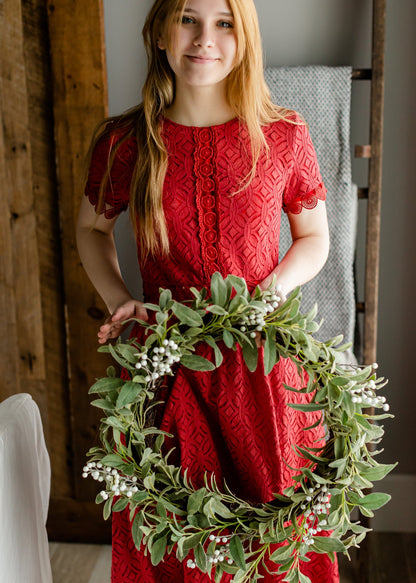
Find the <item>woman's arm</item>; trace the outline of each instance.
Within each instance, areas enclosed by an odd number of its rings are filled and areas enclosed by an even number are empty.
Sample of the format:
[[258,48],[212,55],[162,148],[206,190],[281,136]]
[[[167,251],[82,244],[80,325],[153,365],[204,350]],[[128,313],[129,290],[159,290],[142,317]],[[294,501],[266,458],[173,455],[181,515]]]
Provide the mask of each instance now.
[[329,235],[325,202],[319,200],[317,206],[313,209],[303,209],[300,214],[288,213],[291,232],[293,242],[287,253],[278,265],[259,285],[261,289],[266,289],[272,284],[274,276],[277,284],[282,286],[282,290],[284,297],[296,287],[305,283],[313,278],[325,264],[329,249]]
[[110,316],[100,328],[98,335],[100,343],[104,343],[110,338],[116,338],[123,331],[122,321],[134,317],[144,320],[148,319],[146,310],[142,308],[142,303],[132,297],[125,284],[121,274],[116,251],[113,232],[116,219],[107,219],[102,215],[97,215],[93,206],[85,196],[82,201],[78,218],[76,232],[77,246],[81,260],[89,278],[107,306]]

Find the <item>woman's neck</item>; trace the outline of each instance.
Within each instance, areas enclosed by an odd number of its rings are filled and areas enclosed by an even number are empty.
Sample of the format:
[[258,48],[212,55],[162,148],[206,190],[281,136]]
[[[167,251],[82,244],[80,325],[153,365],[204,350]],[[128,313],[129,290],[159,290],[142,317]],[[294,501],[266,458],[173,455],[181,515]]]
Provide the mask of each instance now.
[[166,110],[165,116],[175,122],[183,125],[199,127],[218,125],[228,122],[235,117],[235,113],[226,100],[225,91],[221,91],[217,87],[192,87],[185,90],[181,88],[177,89],[175,100],[171,107]]

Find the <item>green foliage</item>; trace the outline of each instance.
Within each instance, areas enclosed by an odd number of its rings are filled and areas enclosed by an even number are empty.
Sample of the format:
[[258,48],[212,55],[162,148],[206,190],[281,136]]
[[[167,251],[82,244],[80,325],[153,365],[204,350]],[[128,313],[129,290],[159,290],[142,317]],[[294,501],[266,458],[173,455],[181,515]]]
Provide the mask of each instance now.
[[[374,481],[383,479],[395,466],[376,463],[374,450],[384,433],[380,421],[392,415],[371,413],[366,407],[389,409],[384,399],[376,394],[387,382],[376,377],[375,366],[355,367],[342,365],[343,351],[342,336],[320,343],[313,336],[320,324],[316,322],[317,308],[305,315],[300,314],[300,290],[295,290],[284,304],[279,304],[272,290],[256,290],[252,298],[244,280],[231,275],[224,279],[217,273],[212,276],[210,290],[190,288],[193,300],[184,303],[174,302],[170,290],[161,290],[158,304],[145,304],[155,315],[155,323],[139,322],[148,332],[144,347],[134,340],[103,347],[128,373],[129,379],[118,378],[115,367],[107,368],[107,376],[96,381],[88,392],[99,396],[92,404],[102,409],[104,415],[100,429],[102,447],[89,450],[90,461],[83,471],[104,482],[105,488],[96,498],[96,503],[104,503],[103,512],[106,519],[113,513],[129,507],[135,546],[146,546],[153,565],[158,565],[168,552],[175,552],[179,560],[187,560],[189,568],[198,568],[220,582],[223,573],[231,573],[235,583],[257,580],[263,560],[270,558],[288,582],[307,583],[309,579],[300,573],[299,565],[309,551],[333,555],[359,545],[369,530],[350,519],[355,507],[365,516],[370,516],[391,498],[386,494],[365,492]],[[254,506],[234,495],[225,484],[217,485],[214,475],[206,475],[204,487],[195,491],[185,471],[170,464],[169,454],[164,447],[166,433],[153,426],[154,412],[158,405],[158,389],[165,375],[174,375],[178,365],[208,373],[221,365],[225,350],[240,350],[248,369],[255,372],[259,364],[258,342],[261,338],[264,348],[264,370],[267,375],[281,357],[290,359],[300,372],[307,372],[308,383],[300,390],[287,386],[286,390],[308,394],[308,403],[287,405],[296,410],[311,413],[316,420],[305,431],[321,424],[327,426],[328,438],[324,448],[296,447],[300,468],[292,468],[294,484],[262,506]],[[209,360],[198,353],[202,342],[210,348]]]

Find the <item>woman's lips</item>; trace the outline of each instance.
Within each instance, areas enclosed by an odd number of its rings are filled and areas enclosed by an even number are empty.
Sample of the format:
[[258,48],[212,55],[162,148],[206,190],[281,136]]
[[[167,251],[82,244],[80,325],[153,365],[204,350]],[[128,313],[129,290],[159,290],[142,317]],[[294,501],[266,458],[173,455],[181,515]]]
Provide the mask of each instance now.
[[197,56],[187,55],[187,58],[192,62],[200,64],[208,64],[216,62],[218,60],[217,58],[205,57],[201,57]]

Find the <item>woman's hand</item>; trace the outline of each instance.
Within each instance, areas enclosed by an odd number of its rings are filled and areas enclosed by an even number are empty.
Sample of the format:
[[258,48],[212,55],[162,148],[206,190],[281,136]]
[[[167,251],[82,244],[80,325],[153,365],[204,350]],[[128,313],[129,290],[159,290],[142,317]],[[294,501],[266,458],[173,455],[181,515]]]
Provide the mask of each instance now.
[[117,338],[129,324],[122,324],[127,320],[133,318],[137,318],[144,321],[148,321],[148,314],[146,310],[143,306],[143,303],[137,300],[131,299],[119,305],[110,316],[106,319],[104,323],[100,328],[98,334],[98,343],[103,344],[109,340]]

